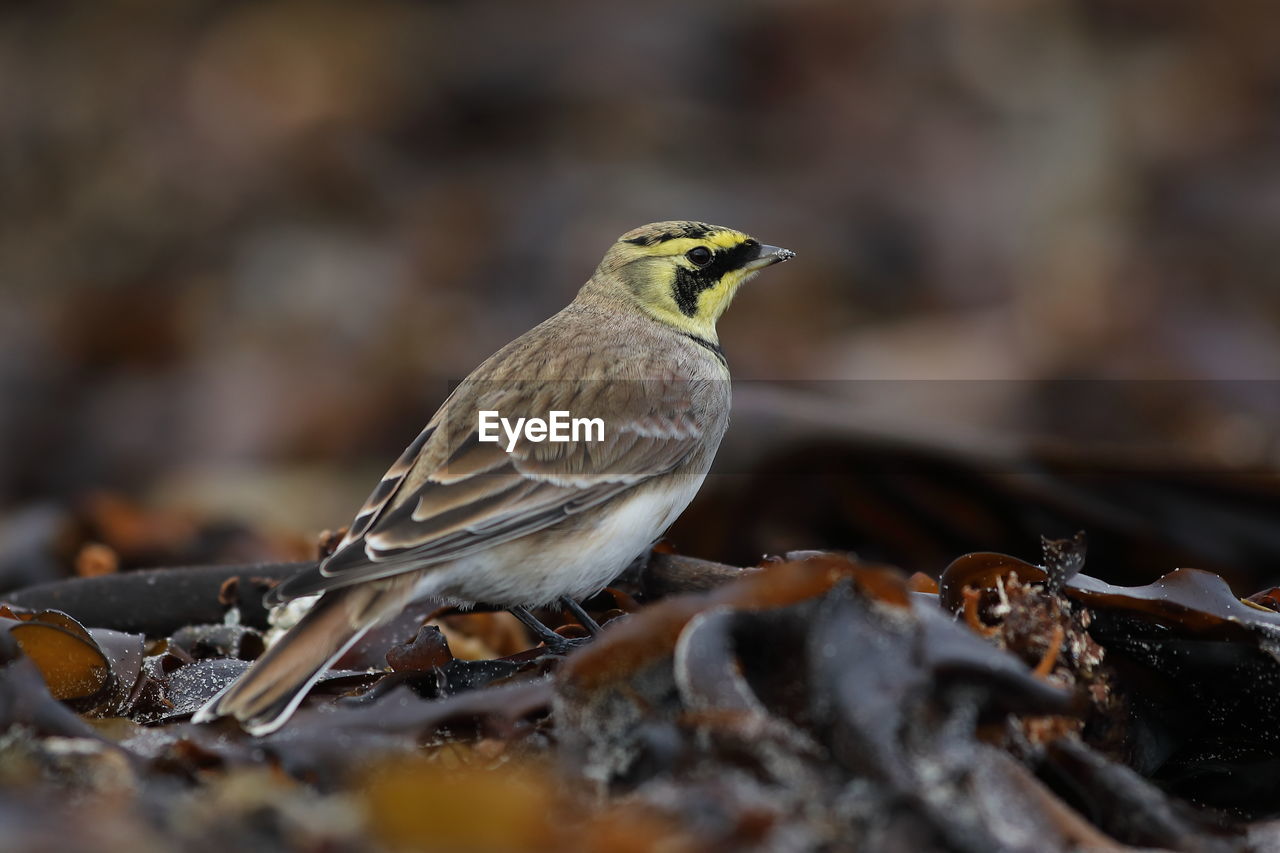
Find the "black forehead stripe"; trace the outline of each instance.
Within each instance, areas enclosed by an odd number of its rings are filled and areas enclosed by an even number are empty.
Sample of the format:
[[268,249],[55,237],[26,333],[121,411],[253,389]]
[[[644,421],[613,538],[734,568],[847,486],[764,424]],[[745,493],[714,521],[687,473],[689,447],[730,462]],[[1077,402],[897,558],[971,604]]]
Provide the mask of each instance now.
[[672,240],[684,238],[701,239],[709,236],[716,230],[702,223],[688,222],[673,229],[653,234],[645,234],[623,241],[635,245],[648,247]]
[[678,307],[684,315],[691,317],[697,313],[699,293],[712,287],[728,272],[738,268],[759,257],[761,246],[753,240],[747,240],[729,248],[716,250],[710,263],[703,267],[690,269],[683,266],[677,267],[673,289],[673,295]]

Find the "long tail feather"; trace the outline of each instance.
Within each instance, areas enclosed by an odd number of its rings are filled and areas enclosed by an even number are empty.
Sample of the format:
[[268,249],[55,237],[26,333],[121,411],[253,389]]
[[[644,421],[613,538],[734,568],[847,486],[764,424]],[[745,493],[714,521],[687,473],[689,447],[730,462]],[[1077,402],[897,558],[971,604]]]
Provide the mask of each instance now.
[[365,584],[326,592],[305,616],[234,682],[203,706],[192,718],[195,723],[207,722],[222,716],[235,716],[247,732],[260,736],[275,731],[286,722],[321,675],[378,622],[394,614],[405,604],[412,586],[399,578],[384,584]]

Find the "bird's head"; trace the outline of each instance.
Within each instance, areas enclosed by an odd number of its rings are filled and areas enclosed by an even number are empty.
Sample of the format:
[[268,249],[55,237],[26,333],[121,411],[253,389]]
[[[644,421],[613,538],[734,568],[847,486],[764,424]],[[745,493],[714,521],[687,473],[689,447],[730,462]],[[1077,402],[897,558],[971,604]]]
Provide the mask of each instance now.
[[593,279],[595,285],[621,289],[623,295],[660,322],[713,342],[718,342],[715,326],[739,287],[762,268],[792,258],[793,251],[763,244],[737,230],[691,221],[669,221],[649,224],[626,233],[608,250]]

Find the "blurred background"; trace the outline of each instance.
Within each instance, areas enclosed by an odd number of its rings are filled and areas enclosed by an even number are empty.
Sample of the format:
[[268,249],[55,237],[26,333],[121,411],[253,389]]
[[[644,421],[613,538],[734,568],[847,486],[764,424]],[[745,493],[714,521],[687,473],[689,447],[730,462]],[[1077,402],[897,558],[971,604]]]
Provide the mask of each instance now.
[[672,534],[681,551],[743,563],[790,548],[845,547],[934,574],[964,549],[987,548],[1036,557],[1037,537],[1088,528],[1104,574],[1130,580],[1198,564],[1259,584],[1280,574],[1277,413],[1280,399],[1280,5],[1169,0],[908,0],[714,0],[702,3],[134,2],[10,4],[0,7],[0,586],[157,561],[280,558],[311,554],[318,530],[344,525],[385,466],[416,433],[455,381],[493,350],[567,303],[615,236],[645,221],[685,217],[733,226],[798,252],[798,259],[751,284],[720,325],[739,388],[733,427],[708,490]]

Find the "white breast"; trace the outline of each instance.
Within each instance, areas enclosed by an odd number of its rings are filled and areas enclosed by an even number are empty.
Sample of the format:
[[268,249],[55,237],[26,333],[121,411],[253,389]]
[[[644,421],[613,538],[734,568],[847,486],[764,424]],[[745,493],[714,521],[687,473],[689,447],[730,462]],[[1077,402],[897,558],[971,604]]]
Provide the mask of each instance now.
[[665,486],[645,489],[611,502],[604,511],[591,514],[596,525],[572,530],[552,529],[518,539],[425,572],[415,594],[450,599],[463,603],[537,606],[551,603],[563,595],[579,599],[601,590],[667,529],[695,496],[706,474],[672,477]]

